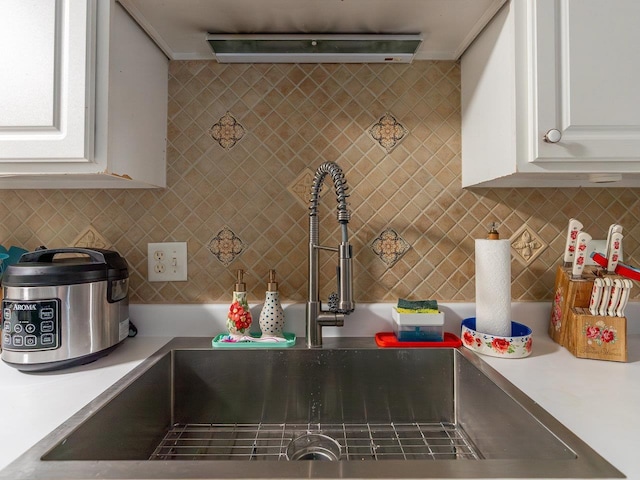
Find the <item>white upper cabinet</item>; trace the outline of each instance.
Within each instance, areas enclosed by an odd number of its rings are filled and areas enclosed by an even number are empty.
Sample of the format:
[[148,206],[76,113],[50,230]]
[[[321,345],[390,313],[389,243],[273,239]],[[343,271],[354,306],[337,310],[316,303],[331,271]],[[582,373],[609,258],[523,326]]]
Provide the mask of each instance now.
[[637,79],[640,75],[640,30],[636,25],[640,15],[640,3],[635,0],[613,0],[604,3],[598,0],[510,0],[462,57],[462,168],[463,186],[511,187],[516,186],[604,186],[636,186],[640,186],[640,97],[637,93]]
[[138,188],[166,186],[166,137],[168,62],[166,57],[115,0],[3,0],[0,4],[0,178],[0,188]]

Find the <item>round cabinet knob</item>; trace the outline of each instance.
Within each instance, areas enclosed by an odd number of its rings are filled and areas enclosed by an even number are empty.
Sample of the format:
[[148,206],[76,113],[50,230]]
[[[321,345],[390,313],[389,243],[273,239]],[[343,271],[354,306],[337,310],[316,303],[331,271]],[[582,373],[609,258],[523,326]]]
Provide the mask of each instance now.
[[555,143],[559,142],[562,136],[561,132],[557,129],[550,129],[544,136],[544,141],[548,143]]

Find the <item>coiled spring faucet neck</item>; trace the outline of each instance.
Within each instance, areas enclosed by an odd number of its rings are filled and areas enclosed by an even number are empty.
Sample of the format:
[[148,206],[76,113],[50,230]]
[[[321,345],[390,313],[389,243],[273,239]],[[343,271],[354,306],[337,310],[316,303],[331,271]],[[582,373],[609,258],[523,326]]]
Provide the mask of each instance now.
[[[352,248],[349,243],[347,227],[350,217],[346,202],[348,189],[344,175],[340,167],[335,162],[325,162],[318,167],[312,184],[309,211],[309,295],[307,304],[306,321],[307,347],[322,347],[322,326],[342,326],[344,322],[344,315],[348,314],[354,310],[355,305],[352,299]],[[319,192],[327,174],[331,176],[334,184],[337,202],[337,219],[341,226],[341,242],[338,248],[320,246],[319,241],[319,227],[318,210]],[[320,249],[334,251],[339,253],[339,264],[337,268],[337,282],[338,292],[330,295],[328,303],[329,311],[322,310],[321,303],[319,299],[319,253]]]
[[317,217],[317,210],[320,190],[326,176],[330,174],[333,180],[338,204],[337,209],[337,219],[342,224],[347,224],[351,218],[347,207],[346,200],[348,196],[346,192],[348,188],[346,184],[346,180],[340,167],[335,162],[325,162],[319,166],[315,174],[311,188],[310,211],[310,217]]

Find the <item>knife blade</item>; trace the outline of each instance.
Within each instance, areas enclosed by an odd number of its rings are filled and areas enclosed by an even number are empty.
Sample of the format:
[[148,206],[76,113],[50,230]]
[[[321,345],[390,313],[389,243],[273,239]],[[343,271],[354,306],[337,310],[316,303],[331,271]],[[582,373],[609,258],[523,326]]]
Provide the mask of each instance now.
[[624,317],[624,310],[628,301],[630,295],[630,291],[633,286],[633,282],[627,279],[623,279],[623,288],[620,300],[616,309],[616,316],[620,317]]
[[578,279],[582,278],[583,268],[584,270],[585,261],[588,245],[592,238],[588,233],[584,232],[580,232],[577,236],[575,248],[575,252],[573,260],[572,273],[572,279]]
[[576,242],[578,233],[583,229],[583,224],[576,219],[570,218],[569,223],[566,240],[566,244],[563,258],[564,266],[567,267],[571,267],[573,262]]
[[598,277],[594,281],[592,292],[589,305],[589,310],[592,315],[597,315],[602,295],[603,288],[604,286],[604,282],[602,278]]
[[604,284],[601,301],[598,310],[598,315],[602,316],[606,316],[609,302],[610,298],[611,288],[612,290],[613,283],[612,279],[608,277],[603,277]]
[[623,288],[623,281],[617,278],[613,280],[613,285],[610,293],[610,297],[608,306],[607,311],[608,316],[616,316],[616,311],[620,301]]
[[611,241],[613,233],[622,233],[623,228],[621,225],[617,224],[611,224],[608,230],[607,240],[606,245],[606,252],[604,252],[605,257],[609,259]]
[[618,264],[621,248],[621,244],[623,237],[622,233],[618,232],[613,232],[611,236],[610,241],[607,245],[608,256],[607,257],[607,273],[614,273]]

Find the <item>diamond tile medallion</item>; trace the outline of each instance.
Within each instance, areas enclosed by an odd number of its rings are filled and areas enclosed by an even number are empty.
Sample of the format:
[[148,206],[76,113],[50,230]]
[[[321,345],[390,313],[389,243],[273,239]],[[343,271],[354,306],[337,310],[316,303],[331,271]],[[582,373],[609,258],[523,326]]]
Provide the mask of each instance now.
[[410,245],[391,228],[387,228],[372,242],[371,247],[378,257],[389,267],[393,266],[409,249]]
[[510,245],[516,259],[525,266],[532,262],[547,248],[548,244],[543,240],[532,230],[525,225],[523,225],[519,230],[514,233],[510,239]]
[[73,247],[84,248],[92,248],[109,249],[110,245],[108,241],[91,225],[81,232],[72,243]]
[[208,132],[219,144],[219,145],[225,149],[230,149],[244,136],[245,130],[243,126],[228,112],[220,118],[220,120],[211,127]]
[[293,196],[303,207],[307,208],[309,205],[311,189],[314,177],[314,172],[310,169],[306,167],[298,177],[288,186],[288,190]]
[[369,135],[383,148],[389,153],[405,138],[409,131],[390,113],[387,113],[368,129]]
[[228,227],[226,226],[221,230],[212,238],[207,246],[213,255],[225,266],[227,266],[245,249],[245,245],[240,238],[236,236],[234,232]]

